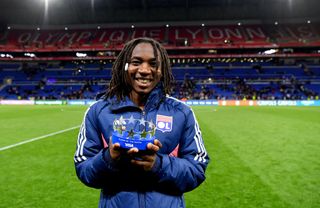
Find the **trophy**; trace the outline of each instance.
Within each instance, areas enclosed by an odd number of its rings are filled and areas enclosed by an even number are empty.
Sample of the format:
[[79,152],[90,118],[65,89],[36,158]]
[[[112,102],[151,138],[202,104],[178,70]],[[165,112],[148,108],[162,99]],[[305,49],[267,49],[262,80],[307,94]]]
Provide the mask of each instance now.
[[[140,150],[147,150],[147,144],[149,143],[153,143],[155,138],[155,133],[156,127],[154,123],[151,121],[147,121],[143,119],[145,118],[139,119],[134,119],[132,115],[130,118],[124,118],[122,115],[119,119],[115,119],[113,123],[112,143],[119,143],[121,148],[129,149],[134,147],[139,149]],[[140,129],[138,130],[135,129]]]

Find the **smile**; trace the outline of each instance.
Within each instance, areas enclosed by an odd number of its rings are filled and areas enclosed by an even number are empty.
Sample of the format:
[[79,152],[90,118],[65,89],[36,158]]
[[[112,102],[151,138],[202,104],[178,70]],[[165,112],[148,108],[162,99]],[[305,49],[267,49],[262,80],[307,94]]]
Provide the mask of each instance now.
[[151,82],[152,80],[151,79],[139,78],[134,79],[143,84],[147,84]]

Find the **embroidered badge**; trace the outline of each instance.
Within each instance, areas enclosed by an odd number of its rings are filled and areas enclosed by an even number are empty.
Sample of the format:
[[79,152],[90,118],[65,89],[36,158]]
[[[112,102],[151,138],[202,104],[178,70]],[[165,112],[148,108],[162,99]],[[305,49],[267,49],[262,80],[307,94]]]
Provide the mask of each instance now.
[[171,132],[172,128],[173,122],[172,116],[157,115],[156,120],[156,125],[157,129],[163,132]]

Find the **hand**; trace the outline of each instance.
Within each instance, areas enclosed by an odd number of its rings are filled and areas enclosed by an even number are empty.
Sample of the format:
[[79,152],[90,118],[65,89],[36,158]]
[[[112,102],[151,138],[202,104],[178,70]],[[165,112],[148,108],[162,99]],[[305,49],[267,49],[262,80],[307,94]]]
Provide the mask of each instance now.
[[121,156],[121,155],[126,154],[133,156],[135,154],[139,152],[140,151],[136,148],[132,148],[127,151],[124,149],[122,149],[119,143],[114,143],[113,145],[112,141],[112,137],[110,137],[109,143],[109,147],[110,155],[113,161],[114,160],[119,160]]
[[[153,144],[148,142],[147,147],[148,154],[146,154],[139,156],[139,159],[132,159],[131,162],[133,164],[141,167],[146,171],[150,171],[154,165],[157,157],[156,154],[162,146],[161,142],[159,140],[155,139]],[[129,150],[128,153],[130,152],[130,154],[135,154],[139,152],[137,148],[133,148]]]
[[109,149],[110,155],[113,161],[114,160],[118,160],[120,159],[121,151],[120,144],[118,143],[114,143],[113,145],[112,141],[112,137],[110,137],[109,142]]

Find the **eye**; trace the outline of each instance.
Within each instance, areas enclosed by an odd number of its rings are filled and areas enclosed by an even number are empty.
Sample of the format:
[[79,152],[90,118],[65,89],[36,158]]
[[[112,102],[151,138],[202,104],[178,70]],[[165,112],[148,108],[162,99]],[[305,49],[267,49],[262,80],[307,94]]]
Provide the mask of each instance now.
[[141,62],[137,60],[134,60],[129,63],[132,64],[134,66],[138,66],[142,63]]
[[150,66],[154,68],[157,68],[158,67],[158,63],[156,61],[152,61],[151,63],[150,61]]

